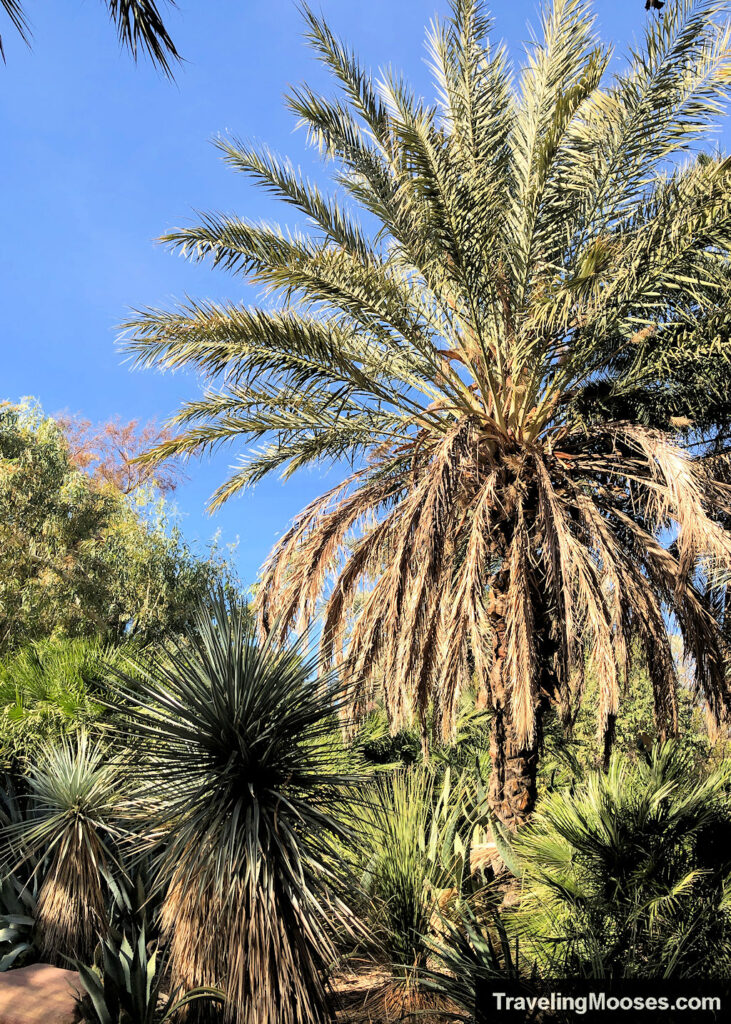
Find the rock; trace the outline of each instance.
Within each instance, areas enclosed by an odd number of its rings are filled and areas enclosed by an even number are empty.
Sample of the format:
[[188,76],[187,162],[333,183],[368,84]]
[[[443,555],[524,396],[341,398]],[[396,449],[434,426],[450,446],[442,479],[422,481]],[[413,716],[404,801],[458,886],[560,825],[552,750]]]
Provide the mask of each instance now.
[[75,998],[77,991],[80,995],[83,991],[77,972],[59,968],[46,964],[36,964],[27,967],[9,970],[0,974],[0,1024],[71,1024],[79,1020]]

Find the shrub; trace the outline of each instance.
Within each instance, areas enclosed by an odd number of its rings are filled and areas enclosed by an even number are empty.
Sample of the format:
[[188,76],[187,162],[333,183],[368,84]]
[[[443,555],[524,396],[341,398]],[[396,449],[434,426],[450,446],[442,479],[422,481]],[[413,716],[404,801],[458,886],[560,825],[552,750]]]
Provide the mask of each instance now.
[[545,798],[531,823],[514,841],[522,864],[524,896],[516,921],[528,955],[534,957],[543,976],[646,977],[731,976],[731,808],[728,795],[729,766],[700,777],[688,751],[668,742],[635,763],[616,753],[606,773],[594,772],[574,792],[556,791]]

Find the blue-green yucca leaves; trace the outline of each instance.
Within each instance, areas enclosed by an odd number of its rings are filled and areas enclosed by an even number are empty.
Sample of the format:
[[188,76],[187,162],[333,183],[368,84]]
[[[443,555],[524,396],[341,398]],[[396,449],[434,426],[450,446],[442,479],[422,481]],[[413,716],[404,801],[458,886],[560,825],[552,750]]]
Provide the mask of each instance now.
[[522,862],[523,899],[515,920],[526,953],[548,975],[632,976],[709,975],[726,976],[731,966],[731,927],[727,896],[731,865],[728,849],[731,819],[728,795],[730,776],[726,764],[705,777],[698,777],[689,757],[671,744],[655,748],[647,761],[634,765],[615,754],[607,773],[594,772],[575,792],[556,791],[545,798],[533,820],[511,845]]
[[161,920],[168,938],[174,984],[184,991],[200,985],[219,986],[226,992],[226,1018],[244,1024],[306,1024],[327,1019],[323,973],[335,959],[334,933],[351,925],[350,913],[338,897],[338,867],[333,842],[353,843],[347,817],[353,777],[348,774],[342,747],[336,740],[339,713],[347,706],[348,692],[333,676],[317,677],[317,661],[299,646],[283,648],[272,641],[258,642],[247,606],[227,603],[220,594],[199,610],[194,632],[156,658],[140,663],[138,681],[120,679],[118,691],[131,742],[139,747],[139,768],[150,777],[139,806],[140,829],[157,849],[157,876],[166,891]]
[[650,657],[658,732],[677,731],[677,679],[666,624],[675,618],[695,669],[695,683],[718,722],[730,713],[725,641],[714,615],[713,572],[731,572],[727,471],[706,457],[713,444],[724,451],[729,432],[731,277],[731,164],[696,155],[731,90],[731,49],[725,0],[669,0],[663,19],[649,21],[643,42],[613,77],[587,0],[555,0],[542,6],[539,32],[515,74],[505,52],[490,42],[491,20],[481,0],[452,0],[450,17],[432,28],[428,42],[437,102],[424,101],[393,71],[376,79],[318,16],[304,8],[307,37],[340,91],[334,101],[297,86],[286,101],[326,160],[334,188],[315,187],[286,160],[232,139],[218,143],[226,161],[307,218],[294,230],[213,214],[165,237],[171,248],[194,260],[206,260],[263,285],[272,300],[258,309],[192,304],[173,311],[147,310],[127,323],[129,351],[141,366],[201,368],[209,387],[178,412],[179,437],[145,458],[190,455],[237,441],[245,454],[213,498],[216,505],[269,473],[289,474],[307,465],[350,463],[353,471],[303,511],[271,552],[256,599],[259,623],[283,635],[324,606],[323,657],[348,666],[365,695],[380,682],[393,729],[436,707],[435,731],[452,736],[460,694],[475,676],[495,714],[491,803],[501,820],[520,823],[532,811],[542,717],[550,703],[570,717],[583,690],[573,684],[588,659],[601,683],[596,732],[610,738],[637,638]]
[[124,826],[129,787],[122,774],[118,759],[111,755],[107,746],[93,742],[82,729],[77,735],[40,745],[27,777],[28,794],[25,815],[4,829],[2,853],[5,869],[10,872],[33,860],[43,879],[38,896],[36,915],[42,953],[56,962],[65,963],[67,957],[88,957],[106,928],[106,917],[102,871],[115,863],[119,846],[128,836]]

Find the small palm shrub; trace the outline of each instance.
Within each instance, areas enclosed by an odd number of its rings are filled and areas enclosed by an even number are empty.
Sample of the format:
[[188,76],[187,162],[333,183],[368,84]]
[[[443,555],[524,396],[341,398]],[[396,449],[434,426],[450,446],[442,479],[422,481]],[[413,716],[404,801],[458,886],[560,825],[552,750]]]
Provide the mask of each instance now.
[[530,825],[514,840],[523,876],[524,896],[515,921],[528,959],[534,959],[542,975],[601,977],[731,976],[731,813],[728,765],[700,778],[690,753],[674,744],[656,745],[648,757],[635,763],[618,754],[612,758],[607,773],[593,772],[574,792],[556,791],[545,797]]
[[[317,663],[299,648],[257,641],[246,607],[217,596],[201,608],[189,636],[167,647],[163,658],[139,664],[139,678],[118,683],[127,714],[128,734],[153,781],[139,805],[140,827],[157,841],[156,874],[165,891],[160,921],[168,943],[173,988],[185,991],[200,986],[218,986],[226,993],[224,1019],[241,1024],[312,1024],[328,1019],[324,974],[336,957],[334,934],[338,924],[349,925],[349,913],[337,895],[337,867],[333,842],[352,844],[345,816],[352,781],[343,765],[342,743],[332,741],[346,693],[333,677],[316,678]],[[190,1015],[205,1019],[211,1011],[193,1005]]]
[[42,746],[27,776],[28,796],[24,815],[5,829],[5,863],[11,872],[35,860],[43,877],[38,896],[35,916],[41,955],[53,962],[65,965],[69,958],[85,959],[91,955],[100,935],[105,935],[106,919],[103,871],[115,863],[117,846],[124,837],[122,822],[125,791],[118,765],[103,744],[92,742],[82,730],[77,736]]
[[8,768],[14,767],[27,756],[33,756],[39,742],[70,734],[102,719],[105,713],[103,699],[108,693],[108,681],[115,665],[121,665],[126,655],[126,649],[106,646],[95,639],[76,638],[34,642],[0,662],[0,750]]

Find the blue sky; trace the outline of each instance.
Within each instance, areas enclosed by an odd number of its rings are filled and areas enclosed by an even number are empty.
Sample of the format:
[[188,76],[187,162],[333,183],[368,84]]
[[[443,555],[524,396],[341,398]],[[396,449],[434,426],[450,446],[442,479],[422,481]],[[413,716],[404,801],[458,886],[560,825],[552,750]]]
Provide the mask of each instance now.
[[[2,311],[3,383],[0,398],[38,397],[47,411],[79,413],[91,420],[164,418],[197,389],[193,378],[129,371],[115,343],[118,325],[132,306],[169,306],[186,296],[254,302],[257,294],[240,280],[170,255],[153,241],[164,230],[192,222],[196,207],[292,222],[288,207],[281,211],[245,178],[225,168],[209,140],[220,131],[267,143],[312,173],[317,164],[281,101],[287,85],[304,80],[331,89],[303,41],[300,16],[291,0],[181,0],[167,24],[186,62],[172,84],[144,63],[136,67],[119,48],[102,0],[26,0],[35,38],[29,53],[0,13],[7,65],[0,65],[0,307]],[[211,461],[190,463],[188,480],[176,496],[187,536],[204,541],[219,529],[224,543],[240,538],[236,558],[244,582],[251,582],[272,544],[296,512],[322,489],[325,472],[308,472],[285,484],[271,478],[209,518],[204,511],[206,500],[235,458],[229,449]],[[446,14],[447,0],[322,0],[318,8],[373,68],[390,63],[404,70],[422,93],[430,94],[423,47],[424,27],[435,14]],[[646,18],[643,0],[600,0],[598,29],[603,38],[614,40],[621,55]],[[518,57],[528,22],[537,23],[534,0],[494,0],[497,30]]]

